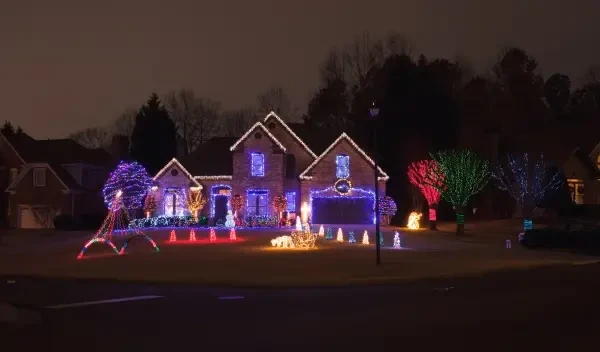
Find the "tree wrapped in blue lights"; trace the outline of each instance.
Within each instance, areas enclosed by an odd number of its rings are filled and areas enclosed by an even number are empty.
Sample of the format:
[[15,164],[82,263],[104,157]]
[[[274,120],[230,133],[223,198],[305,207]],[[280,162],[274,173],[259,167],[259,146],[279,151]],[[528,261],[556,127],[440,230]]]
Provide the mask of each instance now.
[[332,230],[331,228],[328,228],[326,232],[326,234],[325,239],[327,240],[331,240],[333,239]]
[[500,162],[492,176],[496,182],[497,187],[502,190],[507,192],[511,197],[515,199],[523,211],[524,225],[524,231],[533,229],[532,217],[536,208],[549,193],[558,190],[563,183],[562,178],[558,172],[548,172],[548,167],[544,158],[543,153],[531,159],[527,152],[507,156],[504,163]]
[[142,202],[146,194],[152,185],[152,181],[149,175],[143,166],[136,162],[127,162],[121,161],[115,170],[113,170],[105,184],[102,192],[105,204],[110,208],[114,201],[118,191],[121,191],[120,202],[123,208],[127,210],[137,209],[142,207]]
[[456,214],[456,222],[457,224],[456,235],[464,235],[464,210],[469,199],[483,189],[489,180],[490,174],[488,162],[479,158],[476,154],[469,150],[459,150],[457,151],[441,151],[437,153],[431,154],[432,159],[437,163],[438,167],[429,169],[424,181],[429,185],[439,190],[442,198],[454,206]]

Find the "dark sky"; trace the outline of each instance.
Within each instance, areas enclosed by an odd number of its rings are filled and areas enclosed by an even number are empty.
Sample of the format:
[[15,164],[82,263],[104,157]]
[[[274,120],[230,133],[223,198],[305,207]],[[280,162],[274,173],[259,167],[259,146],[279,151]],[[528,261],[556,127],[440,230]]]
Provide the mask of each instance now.
[[304,112],[310,95],[318,86],[318,67],[331,47],[343,45],[365,30],[378,35],[394,30],[413,42],[416,52],[424,52],[428,57],[466,55],[480,71],[489,66],[499,49],[508,44],[521,46],[540,61],[544,76],[560,70],[577,80],[586,68],[600,62],[600,0],[451,0],[380,0],[358,1],[308,0],[299,1],[231,0],[208,1],[200,0],[107,0],[20,0],[3,2],[0,8],[0,100],[2,104],[2,120],[10,119],[37,138],[56,138],[89,125],[105,124],[114,119],[126,106],[138,107],[154,89],[161,94],[181,87],[192,88],[198,93],[221,101],[225,107],[232,109],[254,104],[256,95],[273,83],[283,86],[297,106]]

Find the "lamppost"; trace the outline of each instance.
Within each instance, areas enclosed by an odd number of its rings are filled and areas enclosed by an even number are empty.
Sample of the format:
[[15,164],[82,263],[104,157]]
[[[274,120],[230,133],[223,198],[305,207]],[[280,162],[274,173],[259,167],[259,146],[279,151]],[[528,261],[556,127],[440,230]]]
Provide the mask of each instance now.
[[375,191],[375,222],[376,244],[376,265],[381,265],[380,251],[381,253],[380,234],[380,226],[379,203],[379,197],[378,166],[376,154],[377,154],[377,146],[376,142],[377,138],[377,117],[379,113],[379,108],[376,107],[374,101],[372,106],[369,110],[370,115],[373,120],[373,151],[374,169]]

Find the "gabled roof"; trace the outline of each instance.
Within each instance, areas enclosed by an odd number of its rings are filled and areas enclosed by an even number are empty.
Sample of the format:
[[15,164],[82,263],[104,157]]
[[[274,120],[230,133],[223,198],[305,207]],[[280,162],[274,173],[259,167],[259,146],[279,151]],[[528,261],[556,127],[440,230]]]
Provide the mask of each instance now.
[[[329,152],[333,150],[335,146],[339,144],[344,139],[348,141],[350,145],[354,147],[357,152],[372,166],[375,167],[375,162],[354,142],[346,133],[342,133],[319,157],[300,174],[300,179],[309,180],[313,177],[305,175],[310,172]],[[378,180],[388,181],[389,177],[378,165],[377,170],[380,175]]]
[[190,181],[198,187],[202,188],[202,185],[196,180],[194,178],[182,164],[175,158],[174,158],[166,165],[154,176],[153,180],[155,181],[161,177],[170,167],[174,166],[180,169],[190,180]]
[[272,141],[282,149],[282,151],[286,152],[287,150],[283,144],[279,141],[277,139],[274,135],[270,133],[266,127],[260,122],[256,122],[250,129],[231,146],[230,151],[234,151],[238,145],[244,141],[254,130],[258,129],[262,129],[265,134],[270,137]]
[[265,125],[270,118],[276,119],[293,138],[316,160],[317,156],[305,143],[280,117],[273,111],[272,111],[265,117],[264,121]]
[[[63,186],[65,191],[75,190],[80,188],[78,184],[69,173],[62,168],[61,167],[57,168],[61,174],[64,171],[66,174],[59,175],[56,171],[50,164],[46,163],[29,163],[19,174],[8,187],[5,191],[8,192],[14,190],[24,177],[32,170],[38,168],[44,168],[49,169],[52,174],[54,175]],[[67,180],[67,182],[64,181]]]

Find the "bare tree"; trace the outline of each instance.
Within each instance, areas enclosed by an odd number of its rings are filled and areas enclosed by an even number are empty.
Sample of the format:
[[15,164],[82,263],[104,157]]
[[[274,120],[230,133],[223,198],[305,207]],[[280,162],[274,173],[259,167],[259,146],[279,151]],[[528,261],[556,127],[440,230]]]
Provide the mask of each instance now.
[[67,137],[77,142],[87,148],[95,149],[105,147],[109,141],[110,135],[107,128],[99,127],[91,127],[76,132]]
[[216,129],[216,124],[220,109],[220,103],[207,98],[202,98],[196,97],[193,91],[188,89],[180,89],[182,90],[170,92],[167,96],[166,101],[166,107],[175,123],[179,135],[184,145],[184,155],[186,156],[196,149],[198,145],[203,143],[213,135]]
[[111,132],[114,134],[130,137],[132,132],[135,125],[135,119],[138,113],[137,109],[133,108],[128,108],[123,111],[115,121]]
[[264,93],[259,94],[257,97],[258,107],[260,112],[267,113],[273,111],[281,116],[288,116],[292,111],[291,107],[291,103],[288,97],[283,88],[279,86],[273,85],[267,89]]
[[222,117],[221,127],[220,131],[222,135],[230,137],[239,137],[251,127],[257,120],[257,115],[254,109],[248,108],[243,108],[236,111],[232,111],[224,113]]

